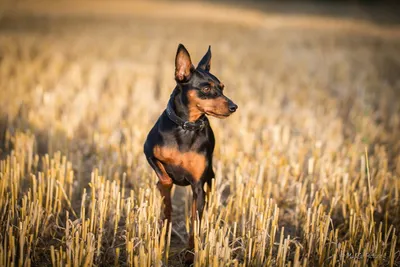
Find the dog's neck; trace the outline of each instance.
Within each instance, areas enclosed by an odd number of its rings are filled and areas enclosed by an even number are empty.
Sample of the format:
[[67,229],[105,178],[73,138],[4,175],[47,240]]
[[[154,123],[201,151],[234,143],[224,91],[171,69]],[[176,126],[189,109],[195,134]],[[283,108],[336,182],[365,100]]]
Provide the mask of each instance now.
[[182,95],[182,90],[178,88],[178,85],[174,90],[171,96],[173,99],[172,107],[178,117],[185,121],[195,122],[196,121],[203,116],[203,114],[198,112],[197,111],[195,116],[193,116],[193,110],[192,112],[189,110],[188,103],[184,103],[184,101]]

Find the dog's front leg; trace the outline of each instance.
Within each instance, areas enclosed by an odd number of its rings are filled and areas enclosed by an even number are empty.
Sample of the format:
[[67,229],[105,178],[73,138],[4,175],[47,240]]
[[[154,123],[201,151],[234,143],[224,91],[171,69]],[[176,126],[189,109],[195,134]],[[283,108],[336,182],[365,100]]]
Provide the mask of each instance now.
[[164,167],[160,161],[153,157],[148,157],[150,158],[147,158],[149,163],[156,173],[159,180],[157,184],[157,186],[163,198],[164,206],[164,215],[168,222],[168,223],[171,222],[172,205],[171,200],[171,190],[173,185],[173,181],[166,172]]
[[[197,226],[199,230],[200,228],[200,223],[203,213],[203,211],[205,203],[205,192],[203,188],[203,183],[199,181],[198,183],[192,184],[193,199],[192,204],[191,227],[189,238],[188,247],[188,249],[193,251],[187,251],[185,258],[185,260],[186,264],[190,264],[193,263],[194,259],[193,249],[194,247],[194,233],[195,221],[197,221]],[[198,218],[199,220],[196,219]]]
[[192,208],[191,225],[192,223],[191,230],[191,231],[189,239],[189,247],[191,250],[194,246],[194,234],[195,220],[199,219],[197,225],[197,226],[200,230],[200,223],[203,213],[203,211],[205,203],[205,192],[203,188],[203,183],[199,181],[199,182],[196,183],[192,185],[193,197]]
[[171,199],[171,195],[172,183],[170,184],[164,184],[160,181],[158,181],[157,186],[161,194],[161,195],[164,199],[163,198],[164,206],[164,214],[166,220],[167,218],[168,223],[171,222],[172,204]]

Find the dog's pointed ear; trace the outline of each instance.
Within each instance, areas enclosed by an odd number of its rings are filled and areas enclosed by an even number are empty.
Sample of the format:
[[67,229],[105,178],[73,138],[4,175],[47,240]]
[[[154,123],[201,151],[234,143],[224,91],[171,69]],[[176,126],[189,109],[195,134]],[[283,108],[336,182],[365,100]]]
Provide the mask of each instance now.
[[183,82],[189,80],[189,79],[194,68],[192,64],[191,59],[189,53],[186,49],[182,44],[179,44],[175,60],[175,79],[179,82]]
[[197,68],[199,68],[206,71],[210,71],[211,61],[211,46],[209,46],[208,50],[199,63]]

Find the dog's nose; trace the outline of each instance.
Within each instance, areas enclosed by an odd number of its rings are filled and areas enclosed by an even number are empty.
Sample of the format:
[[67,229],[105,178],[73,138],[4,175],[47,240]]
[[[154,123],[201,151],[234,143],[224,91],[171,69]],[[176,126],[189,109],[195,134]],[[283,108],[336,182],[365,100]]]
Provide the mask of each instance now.
[[229,111],[233,113],[234,112],[237,110],[238,106],[236,104],[232,103],[230,103],[229,106]]

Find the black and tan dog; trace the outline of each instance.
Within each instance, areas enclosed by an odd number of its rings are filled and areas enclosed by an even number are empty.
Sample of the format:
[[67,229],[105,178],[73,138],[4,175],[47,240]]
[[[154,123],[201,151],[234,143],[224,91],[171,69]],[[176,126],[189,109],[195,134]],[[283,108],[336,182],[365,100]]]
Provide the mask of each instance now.
[[161,115],[148,135],[144,147],[144,152],[149,163],[156,173],[159,180],[157,185],[164,199],[164,212],[166,219],[170,222],[172,209],[171,200],[171,189],[174,184],[182,186],[191,185],[193,193],[192,216],[192,229],[189,240],[189,249],[193,248],[193,224],[198,215],[201,220],[205,201],[205,195],[204,186],[206,182],[211,189],[211,181],[214,177],[212,166],[213,153],[215,142],[214,135],[206,115],[210,115],[219,118],[226,118],[239,107],[223,94],[224,86],[215,76],[210,73],[211,52],[210,47],[196,69],[192,64],[189,53],[181,43],[177,51],[175,62],[175,79],[177,83],[169,101],[166,109]]

